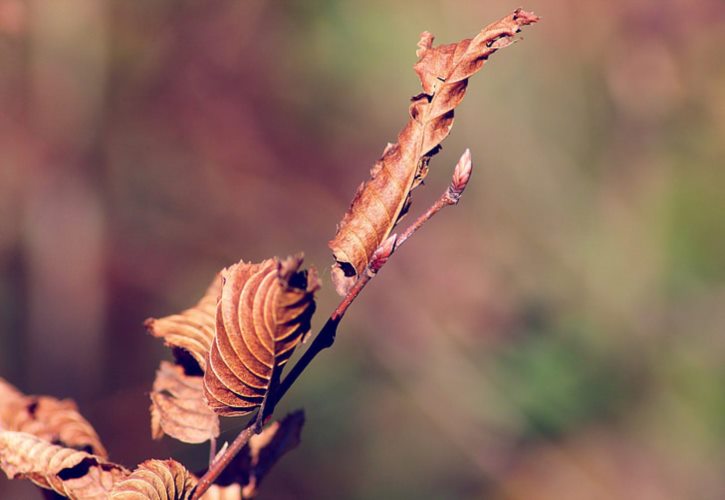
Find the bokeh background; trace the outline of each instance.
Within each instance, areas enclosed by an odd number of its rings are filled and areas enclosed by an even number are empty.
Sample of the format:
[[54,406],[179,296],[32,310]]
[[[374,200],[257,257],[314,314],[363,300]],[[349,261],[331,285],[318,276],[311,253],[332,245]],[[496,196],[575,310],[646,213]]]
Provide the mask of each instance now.
[[[525,40],[496,54],[472,81],[451,135],[433,161],[426,186],[415,192],[413,214],[420,212],[445,188],[455,161],[466,146],[472,148],[476,170],[461,205],[441,213],[400,250],[347,314],[334,349],[320,356],[295,387],[279,412],[303,406],[308,416],[301,447],[283,460],[263,484],[261,499],[440,499],[716,499],[725,496],[725,57],[725,4],[718,0],[530,1],[524,5],[544,18],[522,34]],[[205,466],[207,448],[150,439],[147,396],[158,362],[170,353],[143,330],[144,318],[169,314],[194,303],[217,270],[241,258],[254,261],[303,250],[325,279],[316,326],[338,301],[329,282],[330,253],[326,246],[359,181],[406,120],[408,98],[419,90],[412,68],[419,32],[429,30],[443,43],[470,36],[519,5],[508,1],[246,1],[0,0],[0,374],[26,392],[74,398],[99,432],[114,459],[130,467],[149,457],[177,457],[194,470]],[[41,498],[32,485],[1,479],[0,498]],[[232,420],[221,438],[231,440],[243,422]]]

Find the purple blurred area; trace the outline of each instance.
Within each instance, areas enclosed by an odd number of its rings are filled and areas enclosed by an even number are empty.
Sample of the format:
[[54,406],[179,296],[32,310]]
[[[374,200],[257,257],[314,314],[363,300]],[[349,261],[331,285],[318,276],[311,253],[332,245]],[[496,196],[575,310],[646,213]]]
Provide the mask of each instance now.
[[[395,255],[347,314],[333,349],[321,355],[300,380],[278,412],[303,407],[308,417],[300,448],[284,458],[263,483],[260,498],[643,499],[722,498],[725,490],[725,139],[725,5],[720,0],[532,1],[525,5],[543,20],[522,32],[523,41],[496,54],[471,81],[451,135],[432,162],[426,185],[415,191],[411,217],[419,213],[444,190],[460,152],[471,147],[475,172],[460,205],[439,214]],[[101,436],[113,460],[130,467],[148,458],[176,457],[193,470],[204,468],[208,449],[149,437],[148,395],[158,362],[171,354],[143,330],[143,319],[171,314],[194,304],[218,269],[242,259],[254,261],[304,251],[307,263],[320,269],[324,286],[318,300],[318,328],[338,301],[329,279],[331,256],[326,244],[368,169],[405,122],[409,97],[420,91],[412,66],[419,33],[428,29],[444,44],[470,36],[520,5],[502,1],[243,1],[0,0],[0,375],[27,393],[73,398]],[[0,498],[42,498],[32,484],[1,479]],[[245,421],[229,420],[221,440],[232,440]]]

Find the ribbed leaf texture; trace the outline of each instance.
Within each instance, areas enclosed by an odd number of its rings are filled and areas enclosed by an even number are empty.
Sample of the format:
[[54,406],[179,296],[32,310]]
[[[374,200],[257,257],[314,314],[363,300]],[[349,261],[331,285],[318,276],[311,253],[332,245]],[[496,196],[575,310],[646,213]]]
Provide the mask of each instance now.
[[314,292],[320,287],[314,268],[308,272],[300,270],[302,256],[295,256],[282,260],[270,259],[258,264],[240,262],[224,270],[222,274],[224,280],[216,314],[216,335],[210,351],[204,378],[205,393],[209,406],[220,415],[245,415],[260,406],[278,370],[290,357],[295,347],[309,331],[311,317],[315,309]]
[[429,160],[438,150],[441,142],[447,137],[453,124],[454,110],[461,102],[465,94],[469,78],[480,69],[491,54],[512,43],[522,26],[537,22],[538,16],[519,9],[510,15],[484,28],[476,37],[452,44],[433,47],[433,36],[426,32],[421,35],[417,53],[419,60],[414,67],[424,91],[413,98],[410,108],[410,119],[398,136],[397,143],[388,145],[371,171],[371,179],[359,186],[349,209],[338,226],[337,234],[329,244],[336,262],[333,266],[332,276],[337,292],[344,296],[367,266],[373,253],[388,236],[409,207],[411,191],[420,184],[427,174]]
[[201,376],[187,375],[183,367],[166,361],[162,361],[156,375],[151,394],[151,419],[152,435],[153,439],[159,439],[165,434],[187,443],[202,443],[219,435],[219,418],[207,405],[203,395],[203,380]]
[[126,476],[129,472],[121,466],[107,462],[97,456],[81,451],[55,445],[28,433],[5,431],[0,431],[0,466],[9,478],[26,478],[43,488],[52,490],[71,499],[106,499],[115,483]]
[[161,338],[173,349],[175,356],[175,364],[161,361],[150,396],[151,400],[151,429],[153,439],[159,439],[165,434],[186,443],[200,443],[219,435],[218,416],[209,408],[203,395],[203,373],[206,368],[208,355],[215,333],[217,303],[221,292],[222,280],[221,275],[217,274],[203,296],[196,305],[179,313],[158,319],[148,319],[145,324],[150,333],[156,337]]
[[0,378],[0,428],[9,431],[23,432],[34,435],[49,442],[92,453],[102,458],[107,458],[107,453],[93,427],[79,412],[75,403],[70,400],[60,400],[46,396],[26,396],[4,380]]
[[146,327],[153,336],[164,339],[165,343],[175,349],[180,349],[189,353],[198,364],[202,371],[206,369],[207,356],[215,334],[215,317],[217,304],[221,291],[221,276],[216,275],[204,295],[196,305],[179,313],[159,319],[149,318],[145,323]]
[[158,460],[152,459],[142,463],[126,478],[116,484],[110,494],[109,498],[115,500],[186,500],[190,498],[197,479],[181,464],[173,460]]

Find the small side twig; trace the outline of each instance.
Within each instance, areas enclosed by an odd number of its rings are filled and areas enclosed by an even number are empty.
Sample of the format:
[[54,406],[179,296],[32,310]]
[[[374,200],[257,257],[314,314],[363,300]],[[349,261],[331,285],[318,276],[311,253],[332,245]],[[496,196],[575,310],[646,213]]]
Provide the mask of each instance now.
[[332,346],[334,342],[338,325],[348,308],[368,283],[386,263],[394,251],[398,248],[439,211],[444,208],[458,203],[470,179],[472,168],[470,149],[466,149],[459,160],[454,169],[451,183],[446,190],[429,209],[420,216],[398,236],[394,234],[384,241],[373,255],[367,268],[340,303],[316,337],[308,349],[292,368],[279,386],[274,404],[268,406],[272,410],[311,362],[321,351]]
[[456,205],[459,201],[470,179],[472,168],[470,149],[466,149],[456,165],[454,171],[451,183],[446,190],[434,203],[428,210],[416,219],[398,238],[395,248],[399,247],[439,211],[447,206]]
[[255,433],[259,433],[271,417],[276,406],[299,377],[319,353],[333,345],[339,323],[350,306],[371,279],[375,277],[393,253],[397,249],[438,212],[447,206],[456,205],[460,199],[470,178],[472,167],[470,150],[466,149],[456,165],[451,183],[443,194],[420,216],[398,236],[394,234],[387,238],[373,254],[367,267],[330,316],[309,347],[271,394],[265,397],[265,403],[250,420],[231,445],[212,462],[208,470],[199,481],[191,500],[199,499]]
[[255,433],[255,425],[256,419],[252,418],[231,444],[214,460],[205,474],[201,477],[194,490],[191,500],[198,500],[209,488],[221,473],[241,450]]

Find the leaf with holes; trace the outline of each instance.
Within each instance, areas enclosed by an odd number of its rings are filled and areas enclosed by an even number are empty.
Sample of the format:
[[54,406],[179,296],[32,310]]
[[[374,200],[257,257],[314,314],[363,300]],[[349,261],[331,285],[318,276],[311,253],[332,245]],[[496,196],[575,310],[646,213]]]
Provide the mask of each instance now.
[[76,405],[72,400],[60,400],[46,396],[26,396],[4,380],[0,378],[0,427],[5,430],[28,433],[50,442],[67,447],[90,452],[102,458],[107,458],[107,453],[92,425],[80,414]]
[[9,431],[0,431],[0,467],[10,479],[26,477],[42,488],[49,489],[72,499],[106,499],[114,484],[128,474],[127,470],[118,465],[107,462],[100,457],[81,451],[52,444],[32,434]]
[[447,137],[453,124],[454,110],[461,102],[465,94],[469,78],[480,69],[491,54],[511,44],[521,27],[538,21],[538,16],[519,9],[512,14],[488,26],[472,39],[467,39],[457,43],[433,47],[433,35],[424,32],[418,44],[418,61],[414,67],[424,91],[412,98],[409,121],[400,133],[395,144],[388,144],[381,157],[372,168],[370,180],[360,185],[348,210],[339,225],[336,235],[329,243],[336,262],[333,266],[332,276],[337,292],[344,296],[367,266],[373,253],[388,236],[410,205],[410,194],[426,177],[430,158],[440,149],[440,143]]
[[[217,274],[207,289],[204,295],[196,305],[179,313],[158,319],[152,318],[146,320],[145,324],[149,332],[155,337],[164,339],[165,343],[173,349],[178,363],[184,366],[187,372],[197,372],[201,374],[206,368],[206,360],[215,332],[215,320],[216,308],[221,289],[221,277]],[[188,354],[197,362],[198,367],[194,365]]]

